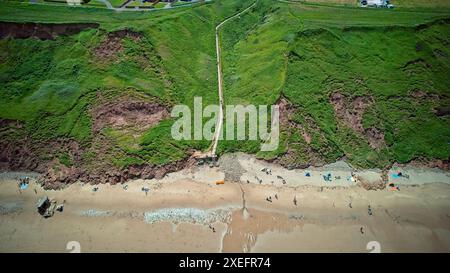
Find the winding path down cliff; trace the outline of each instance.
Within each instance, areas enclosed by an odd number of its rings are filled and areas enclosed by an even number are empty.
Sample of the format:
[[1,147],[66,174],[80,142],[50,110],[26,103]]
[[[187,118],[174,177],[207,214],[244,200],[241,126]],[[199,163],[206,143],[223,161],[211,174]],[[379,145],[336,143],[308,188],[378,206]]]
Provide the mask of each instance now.
[[255,6],[258,1],[256,0],[254,3],[245,9],[226,19],[217,25],[215,29],[216,49],[217,66],[218,82],[218,93],[220,106],[218,118],[216,123],[215,130],[212,141],[212,145],[207,153],[207,157],[216,158],[216,151],[218,143],[220,137],[223,124],[223,107],[224,109],[223,100],[223,79],[222,75],[221,62],[219,32],[221,27],[227,22],[241,15],[249,10]]

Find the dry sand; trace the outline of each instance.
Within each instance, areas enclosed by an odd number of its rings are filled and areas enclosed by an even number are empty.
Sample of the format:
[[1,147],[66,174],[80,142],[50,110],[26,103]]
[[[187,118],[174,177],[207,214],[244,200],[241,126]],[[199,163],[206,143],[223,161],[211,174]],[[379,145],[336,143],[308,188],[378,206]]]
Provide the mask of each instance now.
[[[97,185],[98,191],[92,192],[93,185],[73,184],[60,191],[45,191],[36,183],[34,174],[25,174],[32,177],[29,188],[19,192],[16,178],[24,173],[0,173],[0,252],[68,252],[65,245],[70,241],[79,241],[82,252],[367,252],[367,242],[379,241],[382,252],[450,252],[450,183],[449,174],[438,170],[405,168],[400,171],[409,174],[409,179],[388,177],[400,186],[400,191],[381,190],[368,192],[347,178],[353,170],[343,162],[307,170],[287,170],[279,166],[260,161],[242,153],[224,156],[220,161],[220,167],[198,166],[169,175],[160,180],[142,180],[128,181],[126,191],[122,185]],[[35,204],[39,198],[46,195],[60,202],[66,201],[63,212],[56,212],[52,218],[44,219],[36,211]],[[380,170],[368,170],[357,174],[376,180],[381,176]],[[231,176],[241,182],[226,181],[224,185],[216,185],[215,181]],[[331,182],[324,182],[322,175],[331,173],[333,178]],[[271,168],[272,175],[261,172],[262,168]],[[141,190],[142,186],[150,189],[147,195]],[[367,212],[369,204],[373,215]],[[305,172],[309,172],[312,176],[306,177]],[[255,176],[262,180],[261,185]],[[270,195],[272,202],[266,200]]]

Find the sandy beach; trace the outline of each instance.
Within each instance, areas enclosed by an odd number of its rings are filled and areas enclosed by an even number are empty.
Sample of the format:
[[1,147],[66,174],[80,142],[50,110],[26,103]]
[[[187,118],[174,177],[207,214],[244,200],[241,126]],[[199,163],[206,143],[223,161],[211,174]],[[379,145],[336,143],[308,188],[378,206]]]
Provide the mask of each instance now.
[[[136,180],[117,185],[101,184],[95,185],[76,183],[57,191],[46,191],[37,183],[38,175],[27,173],[0,173],[0,252],[70,252],[66,248],[68,241],[80,242],[81,252],[369,252],[366,245],[372,241],[379,242],[381,252],[450,252],[450,174],[440,170],[411,168],[394,166],[389,173],[389,181],[399,186],[399,191],[393,191],[388,188],[379,190],[366,190],[351,179],[352,174],[373,181],[381,178],[381,170],[356,171],[342,161],[325,167],[303,170],[288,170],[280,166],[261,161],[243,153],[223,156],[219,161],[219,168],[206,165],[196,166],[169,175],[159,180]],[[50,218],[44,218],[36,211],[36,203],[43,195],[65,204],[63,212],[57,212]],[[30,183],[27,189],[19,190],[17,178],[29,175]],[[399,172],[406,174],[408,178],[395,176]],[[217,185],[216,181],[223,179],[226,183]],[[323,179],[330,173],[331,181]],[[142,187],[150,189],[146,195]]]

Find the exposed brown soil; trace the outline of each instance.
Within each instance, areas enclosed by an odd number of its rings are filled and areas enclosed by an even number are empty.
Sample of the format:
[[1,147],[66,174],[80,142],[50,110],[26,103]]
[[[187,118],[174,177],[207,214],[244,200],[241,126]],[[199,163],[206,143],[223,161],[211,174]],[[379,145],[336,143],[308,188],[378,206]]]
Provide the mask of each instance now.
[[[444,95],[444,96],[436,94],[431,94],[419,89],[415,89],[409,92],[409,96],[413,98],[415,102],[420,103],[429,103],[431,102],[434,106],[432,109],[436,116],[441,117],[450,115],[450,106],[448,102],[448,97]],[[400,97],[397,99],[401,99]]]
[[0,119],[0,132],[2,132],[0,139],[0,170],[34,170],[39,172],[45,171],[46,167],[39,158],[36,151],[38,149],[34,142],[24,134],[19,134],[13,139],[7,137],[9,132],[19,132],[23,130],[24,124],[19,121]]
[[7,119],[0,119],[0,128],[13,127],[18,128],[22,128],[23,126],[23,125],[20,121]]
[[5,170],[22,170],[33,170],[42,171],[46,168],[40,164],[38,159],[32,151],[31,148],[32,147],[28,141],[24,140],[12,142],[4,139],[0,139],[0,169]]
[[[436,168],[447,171],[450,171],[450,158],[445,160],[437,159],[432,159],[432,160],[424,158],[417,158],[408,163],[407,166],[420,167],[425,166],[431,168]],[[400,166],[405,166],[406,164],[397,164]]]
[[[95,184],[100,183],[109,183],[114,184],[124,182],[130,179],[137,178],[143,178],[147,179],[156,178],[161,178],[168,173],[180,170],[195,163],[194,159],[188,159],[175,162],[162,166],[158,166],[147,164],[130,166],[126,168],[122,169],[109,164],[102,164],[92,167],[82,165],[81,157],[85,149],[79,147],[77,143],[73,141],[59,141],[33,143],[27,140],[15,141],[8,141],[0,140],[0,170],[18,170],[35,171],[43,174],[41,181],[46,189],[59,189],[67,185],[78,181],[82,182]],[[60,163],[57,157],[58,151],[63,151],[67,152],[73,161],[73,165],[67,166]],[[94,159],[103,162],[107,162],[99,152]],[[48,155],[47,159],[42,155]]]
[[[414,89],[407,94],[418,102],[425,101],[436,103],[446,98],[436,94],[431,94],[419,89]],[[400,99],[403,97],[397,97]]]
[[175,162],[162,166],[156,166],[147,164],[130,166],[124,169],[120,169],[112,167],[106,167],[89,171],[82,168],[74,167],[67,167],[56,162],[53,163],[56,164],[49,168],[42,179],[43,186],[47,189],[59,189],[71,183],[78,182],[94,184],[98,184],[107,183],[114,184],[126,182],[127,180],[139,178],[146,179],[150,179],[155,178],[159,179],[163,177],[168,173],[178,171],[194,164],[195,160],[191,158]]
[[82,149],[79,147],[78,143],[72,140],[39,141],[34,141],[27,137],[26,137],[15,140],[0,139],[0,170],[27,170],[45,173],[54,163],[54,159],[60,151],[68,152],[69,156],[77,163],[81,160]]
[[311,137],[303,126],[293,121],[292,118],[295,113],[296,109],[287,99],[283,98],[282,97],[278,103],[280,114],[280,124],[285,125],[296,128],[299,130],[306,143],[309,144],[311,143]]
[[378,149],[382,147],[384,144],[384,133],[378,129],[374,127],[370,127],[372,128],[368,128],[365,130],[365,134],[372,148]]
[[282,97],[278,103],[278,104],[280,112],[280,124],[287,125],[294,127],[300,130],[300,132],[304,140],[309,144],[311,143],[311,137],[306,130],[302,125],[297,123],[292,120],[292,116],[294,115],[296,110],[294,106],[286,99]]
[[57,24],[35,23],[20,23],[4,22],[0,22],[0,38],[5,38],[9,37],[11,38],[18,39],[37,38],[43,40],[52,40],[59,36],[67,36],[76,34],[87,28],[98,28],[100,24],[94,23],[71,23]]
[[348,98],[339,92],[335,92],[330,95],[329,100],[333,107],[335,115],[337,120],[342,122],[346,126],[354,130],[354,131],[367,137],[369,143],[372,148],[378,149],[385,144],[384,139],[384,133],[378,129],[374,127],[364,129],[362,121],[365,109],[369,106],[374,102],[372,97],[364,97]]
[[107,59],[105,60],[114,59],[118,53],[124,50],[122,39],[126,37],[133,39],[135,41],[139,41],[141,36],[139,33],[126,29],[121,30],[108,33],[104,41],[97,47],[93,51],[95,56],[101,59]]
[[352,101],[339,92],[335,92],[330,95],[330,103],[332,104],[336,117],[344,122],[348,126],[357,132],[362,133],[364,132],[362,121],[363,114],[365,109],[372,103],[372,99],[367,97],[355,97]]
[[427,95],[427,93],[421,90],[413,90],[410,94],[413,98],[420,99],[425,98]]
[[[319,166],[324,164],[324,163],[319,154],[309,145],[313,139],[307,129],[316,130],[320,130],[315,124],[313,120],[308,117],[305,117],[308,127],[308,129],[301,124],[293,120],[294,115],[298,109],[290,102],[285,98],[281,97],[277,104],[279,107],[280,117],[280,123],[281,129],[286,128],[290,129],[285,133],[289,134],[296,131],[302,136],[307,145],[306,145],[304,153],[306,153],[308,158],[307,163],[305,160],[298,160],[298,155],[299,151],[296,151],[296,148],[292,147],[288,147],[286,153],[280,157],[272,161],[288,168],[306,168],[312,165]],[[298,162],[302,161],[302,163]]]
[[[133,178],[161,178],[167,173],[179,170],[195,163],[195,159],[190,158],[162,166],[156,166],[148,164],[140,165],[134,165],[121,169],[110,164],[110,157],[115,155],[109,151],[111,144],[98,133],[103,127],[110,127],[120,129],[135,128],[148,129],[169,116],[169,112],[166,107],[154,102],[147,102],[128,98],[104,103],[92,111],[93,121],[93,127],[95,138],[91,147],[80,147],[78,143],[72,140],[35,141],[25,135],[12,139],[0,138],[0,170],[30,170],[39,172],[44,174],[42,181],[45,187],[57,189],[74,182],[79,181],[89,183],[121,183]],[[372,103],[371,98],[360,97],[352,100],[338,93],[334,93],[330,98],[334,108],[336,116],[339,120],[357,132],[365,135],[371,143],[384,142],[384,134],[375,128],[364,129],[362,125],[362,116],[366,107]],[[314,122],[306,117],[306,126],[293,121],[293,116],[298,109],[285,98],[281,98],[278,104],[280,108],[280,122],[282,127],[297,130],[308,144],[312,141],[308,130],[318,129]],[[288,152],[274,162],[288,167],[303,168],[313,165],[322,165],[320,155],[307,145],[308,162],[292,165],[297,159],[297,154],[292,147],[288,147]],[[450,170],[449,160],[435,160],[431,161],[416,159],[412,164]],[[0,133],[10,128],[14,130],[23,131],[23,124],[18,121],[0,119]],[[382,189],[385,185],[382,181],[371,183],[361,181],[360,186],[366,189]],[[98,163],[86,166],[82,158],[87,151],[95,151],[95,157],[93,161]],[[57,155],[62,152],[67,153],[73,164],[66,166],[60,163]],[[418,91],[410,95],[419,99],[426,95]]]
[[449,116],[450,114],[450,106],[441,106],[443,107],[438,107],[436,110],[436,115],[440,117],[445,116]]
[[[122,169],[110,163],[110,158],[114,156],[115,150],[106,138],[100,134],[96,134],[92,144],[88,147],[81,147],[75,140],[65,139],[46,141],[33,140],[24,134],[19,137],[13,138],[0,137],[0,170],[31,171],[35,171],[43,174],[41,181],[43,185],[46,189],[59,189],[67,185],[78,181],[86,183],[109,183],[113,184],[125,182],[130,179],[139,178],[151,179],[152,178],[161,178],[168,173],[180,170],[195,163],[194,159],[188,158],[162,166],[158,166],[150,164],[134,165]],[[7,130],[22,130],[23,124],[17,121],[5,120],[0,120],[0,132]],[[62,154],[66,154],[69,158],[71,163],[69,167],[61,163],[58,157]],[[94,158],[89,163],[82,157],[89,152],[94,154]],[[161,109],[159,105],[156,109]],[[126,105],[125,102],[120,105]]]
[[145,130],[159,123],[161,120],[169,117],[169,111],[163,106],[159,104],[139,101],[123,101],[119,102],[114,102],[105,104],[99,107],[93,114],[94,124],[94,132],[98,132],[105,127],[109,127],[121,129],[129,127],[139,128],[141,130]]

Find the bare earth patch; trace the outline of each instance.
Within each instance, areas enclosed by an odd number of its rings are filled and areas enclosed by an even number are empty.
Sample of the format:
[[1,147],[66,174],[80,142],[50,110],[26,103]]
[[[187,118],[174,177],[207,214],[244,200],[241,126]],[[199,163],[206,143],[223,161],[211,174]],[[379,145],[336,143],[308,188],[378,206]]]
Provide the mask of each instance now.
[[[320,130],[315,123],[313,119],[307,116],[305,117],[305,124],[301,124],[294,120],[294,116],[298,110],[295,105],[294,105],[285,98],[281,97],[277,104],[278,104],[280,113],[280,122],[281,128],[290,128],[287,132],[289,135],[293,132],[298,132],[302,137],[306,145],[300,144],[304,147],[302,151],[298,152],[298,143],[294,143],[294,145],[288,145],[286,153],[273,161],[289,168],[305,168],[311,165],[323,165],[324,163],[320,155],[311,146],[312,139],[311,132],[320,132]],[[299,158],[299,154],[307,155],[306,158]]]
[[169,117],[169,112],[165,107],[159,104],[155,103],[132,101],[123,101],[121,102],[115,102],[102,105],[93,115],[94,121],[94,131],[97,132],[106,127],[110,127],[118,129],[124,129],[130,127],[138,128],[141,130],[145,130],[157,124],[162,120]]
[[91,28],[98,28],[100,24],[92,23],[69,23],[57,24],[35,23],[22,23],[4,22],[0,22],[0,39],[6,38],[8,37],[16,39],[21,39],[36,38],[42,40],[52,40],[59,36],[68,36],[76,34],[86,29]]
[[281,124],[294,127],[300,130],[300,132],[306,143],[309,144],[311,143],[311,137],[306,130],[302,125],[292,121],[292,117],[295,113],[296,110],[294,106],[288,101],[284,98],[281,98],[278,104],[280,112],[280,122]]
[[124,50],[122,39],[126,37],[133,39],[135,41],[140,41],[140,34],[126,29],[125,30],[121,30],[109,33],[106,38],[99,46],[94,49],[94,55],[99,58],[108,60],[113,59],[118,55],[116,54]]
[[362,121],[364,112],[366,108],[374,102],[372,97],[357,97],[353,99],[348,98],[344,95],[338,92],[333,92],[330,96],[329,100],[333,107],[335,115],[337,120],[342,121],[345,125],[354,130],[354,131],[363,135],[367,138],[371,147],[375,149],[378,149],[384,145],[384,133],[378,129],[374,127],[364,129]]

